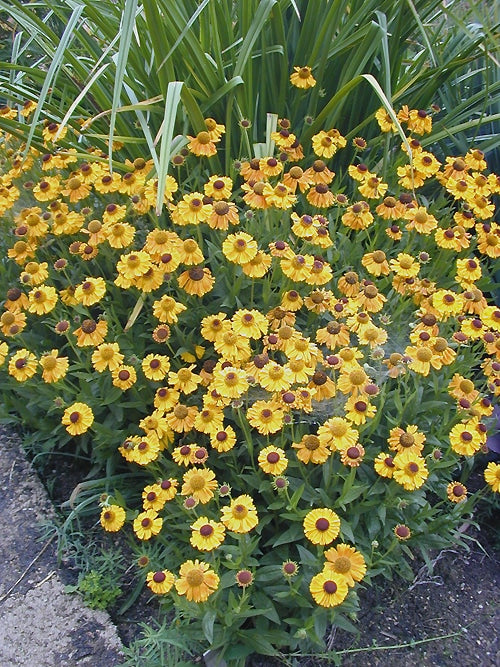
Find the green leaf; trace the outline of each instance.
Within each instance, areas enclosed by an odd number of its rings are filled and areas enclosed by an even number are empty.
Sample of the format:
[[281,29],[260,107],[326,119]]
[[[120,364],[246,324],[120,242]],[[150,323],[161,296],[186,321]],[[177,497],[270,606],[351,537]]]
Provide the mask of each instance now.
[[288,544],[294,542],[298,539],[303,536],[303,532],[301,524],[296,523],[282,533],[277,538],[273,538],[265,545],[271,544],[275,547],[284,544]]
[[158,177],[158,187],[156,205],[156,213],[158,217],[161,214],[166,184],[165,180],[168,173],[172,139],[174,131],[176,116],[181,94],[183,83],[178,81],[168,83],[164,116],[161,130],[162,134],[160,149],[160,153]]
[[120,105],[120,100],[123,82],[126,70],[127,62],[132,40],[133,31],[135,24],[138,0],[125,0],[125,7],[123,12],[122,21],[120,29],[120,35],[119,50],[117,55],[116,70],[114,85],[109,135],[109,168],[111,172],[113,167],[112,162],[113,143],[117,110]]
[[205,612],[202,619],[202,629],[205,637],[210,645],[213,643],[214,625],[217,615],[215,610],[210,609]]

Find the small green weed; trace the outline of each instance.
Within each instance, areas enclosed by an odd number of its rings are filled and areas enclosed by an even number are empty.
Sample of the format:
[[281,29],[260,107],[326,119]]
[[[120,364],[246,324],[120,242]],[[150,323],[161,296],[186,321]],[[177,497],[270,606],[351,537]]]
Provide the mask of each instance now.
[[66,586],[66,592],[79,592],[83,597],[85,604],[92,609],[110,609],[122,593],[121,588],[117,586],[112,577],[96,570],[91,571],[79,577],[78,584],[73,586]]

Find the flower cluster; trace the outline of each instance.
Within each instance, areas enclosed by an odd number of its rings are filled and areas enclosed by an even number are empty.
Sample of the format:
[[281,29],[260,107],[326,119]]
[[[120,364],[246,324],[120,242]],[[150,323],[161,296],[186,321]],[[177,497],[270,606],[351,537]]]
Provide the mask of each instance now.
[[[116,460],[148,483],[104,502],[99,520],[106,531],[132,530],[150,570],[143,576],[152,593],[172,596],[176,603],[217,601],[219,611],[234,602],[233,586],[277,624],[300,607],[305,610],[355,604],[355,585],[405,557],[399,541],[423,545],[439,517],[448,517],[450,535],[471,501],[464,483],[470,457],[485,451],[494,398],[500,396],[500,308],[488,299],[488,278],[500,256],[500,226],[494,220],[494,197],[500,193],[500,178],[488,170],[483,153],[475,147],[465,155],[442,159],[422,147],[417,137],[432,131],[431,113],[402,107],[397,118],[408,130],[407,142],[396,138],[390,170],[381,173],[376,151],[360,136],[350,143],[338,129],[326,127],[304,145],[288,119],[279,119],[270,137],[276,146],[275,154],[238,159],[229,175],[212,167],[226,128],[212,118],[172,161],[178,176],[166,176],[163,215],[153,213],[159,186],[150,161],[141,157],[123,163],[123,172],[110,172],[104,156],[90,149],[84,162],[74,149],[60,149],[53,141],[64,134],[55,122],[44,125],[45,155],[32,150],[24,160],[12,137],[3,135],[4,167],[0,177],[0,212],[13,225],[8,237],[9,277],[0,318],[2,377],[21,398],[28,398],[63,433],[90,441],[96,460]],[[295,67],[291,84],[304,90],[316,84],[309,67]],[[335,154],[350,149],[354,155],[346,175],[335,176]],[[484,478],[493,490],[499,492],[499,466],[489,463]],[[382,133],[395,131],[391,117],[383,109],[376,114]]]

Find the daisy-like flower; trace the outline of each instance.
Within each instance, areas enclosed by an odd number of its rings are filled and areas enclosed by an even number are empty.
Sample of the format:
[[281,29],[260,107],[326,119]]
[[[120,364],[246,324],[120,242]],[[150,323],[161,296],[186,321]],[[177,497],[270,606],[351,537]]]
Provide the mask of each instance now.
[[264,435],[272,434],[277,432],[282,428],[284,417],[284,413],[282,409],[276,407],[274,403],[269,401],[259,400],[254,403],[247,411],[247,418],[250,425],[257,429],[258,432]]
[[310,66],[294,66],[294,70],[290,76],[290,80],[291,84],[298,88],[307,89],[316,86],[316,80],[312,74]]
[[328,447],[333,451],[340,451],[348,447],[356,446],[359,438],[359,432],[354,428],[349,420],[341,417],[332,417],[319,427],[318,432],[318,437],[322,445]]
[[65,409],[61,422],[65,426],[68,433],[73,436],[85,433],[91,426],[94,420],[94,416],[91,408],[87,404],[80,402],[76,402]]
[[456,453],[465,456],[472,456],[481,449],[483,440],[481,435],[474,426],[473,422],[459,423],[452,428],[449,434],[449,438],[451,445],[451,449]]
[[211,291],[215,282],[215,279],[209,268],[206,267],[196,266],[182,273],[178,277],[179,286],[191,295],[195,295],[200,297]]
[[346,579],[343,575],[336,572],[331,568],[325,568],[322,572],[314,576],[311,581],[309,589],[313,598],[317,604],[323,607],[328,608],[334,607],[339,605],[346,599],[348,592],[348,585]]
[[392,478],[395,470],[394,457],[382,451],[374,460],[374,466],[376,473],[382,477],[390,479]]
[[186,496],[192,496],[202,504],[206,504],[213,498],[215,489],[217,488],[217,483],[214,472],[208,469],[196,469],[189,470],[184,474],[181,495]]
[[358,444],[340,451],[341,458],[341,462],[345,465],[351,467],[358,467],[362,463],[365,452],[365,449],[359,444]]
[[125,523],[126,513],[124,509],[117,505],[113,504],[102,508],[100,516],[100,522],[102,527],[108,532],[116,532],[120,530]]
[[167,295],[163,295],[161,298],[153,303],[153,314],[160,322],[165,323],[172,324],[177,322],[179,314],[186,310],[186,306],[176,301],[171,297]]
[[39,315],[44,315],[52,311],[56,306],[58,299],[57,291],[54,287],[47,285],[39,285],[29,292],[28,297],[29,302],[28,309],[29,312]]
[[368,203],[364,201],[359,201],[348,207],[346,213],[343,214],[341,220],[344,225],[354,230],[360,230],[365,229],[373,223],[374,219],[369,207]]
[[304,534],[313,544],[322,545],[330,544],[338,535],[340,531],[340,520],[337,514],[332,510],[328,508],[312,509],[305,517],[303,522]]
[[107,369],[114,371],[123,363],[124,355],[120,352],[118,343],[101,343],[92,354],[92,365],[97,372],[102,372]]
[[331,158],[338,151],[338,146],[333,137],[329,135],[329,133],[322,130],[317,134],[312,137],[312,145],[314,153],[319,157],[323,157],[327,159]]
[[195,420],[199,410],[194,406],[189,407],[182,404],[177,404],[172,412],[166,415],[166,418],[170,428],[174,431],[180,433],[188,432],[193,429]]
[[264,315],[263,315],[257,310],[240,309],[232,316],[232,327],[235,333],[250,338],[259,339],[268,332],[268,323]]
[[237,264],[243,264],[247,263],[253,259],[257,253],[258,250],[257,243],[253,237],[245,232],[238,232],[240,233],[229,235],[224,241],[222,247],[223,252],[226,258],[230,261]]
[[190,538],[190,542],[193,547],[201,551],[212,551],[220,546],[223,542],[225,538],[225,527],[222,523],[211,520],[205,516],[201,516],[191,525],[192,533]]
[[419,455],[423,448],[426,438],[424,434],[418,431],[418,427],[415,425],[409,425],[404,429],[397,427],[390,429],[390,436],[388,439],[388,443],[391,450],[399,452],[411,452],[414,454]]
[[417,276],[420,270],[420,263],[413,257],[406,253],[399,253],[396,258],[390,260],[390,268],[396,275],[407,278],[413,278]]
[[175,497],[177,493],[178,481],[174,478],[169,478],[167,479],[163,479],[159,484],[159,494],[163,502],[167,502],[171,500]]
[[346,418],[354,423],[354,424],[359,425],[366,423],[367,419],[374,417],[377,408],[367,400],[360,399],[352,396],[346,401],[345,408]]
[[236,443],[236,435],[234,429],[230,426],[225,427],[211,434],[211,438],[210,443],[213,448],[220,453],[228,451],[234,447]]
[[324,443],[323,444],[317,435],[310,434],[308,435],[304,435],[299,443],[293,443],[292,447],[297,450],[297,458],[304,463],[323,464],[330,456],[331,452]]
[[221,520],[227,529],[233,532],[240,533],[247,533],[258,525],[258,520],[257,512],[252,498],[245,494],[239,496],[231,501],[230,505],[222,508],[222,513]]
[[190,152],[197,156],[211,157],[217,153],[217,150],[215,144],[208,131],[203,131],[198,133],[195,137],[188,135],[186,136],[189,140],[187,147]]
[[182,368],[176,372],[170,371],[168,374],[168,383],[176,390],[178,390],[186,395],[191,393],[197,389],[198,385],[202,382],[202,378],[197,373],[193,373],[194,365],[187,368]]
[[174,574],[167,570],[160,570],[162,571],[148,572],[146,577],[147,587],[154,593],[160,595],[168,594],[174,584],[175,579]]
[[43,369],[42,374],[42,379],[47,383],[53,383],[58,381],[66,375],[69,365],[69,361],[67,357],[58,357],[58,349],[53,349],[50,353],[46,353],[42,355],[39,361],[40,365]]
[[332,547],[325,551],[324,555],[327,561],[324,568],[325,572],[333,571],[338,574],[343,575],[348,586],[354,586],[356,582],[361,581],[366,573],[366,564],[363,555],[353,547],[344,543],[340,543],[336,547]]
[[188,601],[203,602],[216,591],[219,585],[219,577],[214,571],[210,569],[210,565],[195,559],[194,561],[188,560],[180,566],[179,577],[175,582],[175,587],[179,595],[185,595]]
[[134,385],[137,380],[137,375],[134,367],[127,365],[120,365],[112,371],[112,381],[113,385],[119,388],[124,391],[130,388]]
[[107,334],[108,328],[107,322],[103,319],[98,322],[90,319],[87,319],[82,322],[81,327],[80,327],[74,331],[74,335],[78,338],[76,343],[78,347],[94,346],[96,347],[102,343]]
[[204,204],[204,195],[198,192],[187,194],[183,198],[171,211],[171,216],[174,223],[182,226],[186,226],[190,224],[196,225],[202,222],[206,222],[212,211],[211,204]]
[[145,487],[142,493],[143,506],[144,510],[152,509],[157,512],[161,510],[165,506],[166,499],[162,491],[160,484],[152,484]]
[[403,524],[397,524],[394,529],[394,533],[397,539],[401,541],[405,541],[409,539],[411,536],[411,531],[409,527]]
[[381,106],[374,115],[376,119],[382,132],[386,133],[389,132],[396,132],[396,127],[391,117],[385,108]]
[[467,488],[462,484],[458,482],[452,482],[447,485],[447,496],[450,501],[454,503],[459,503],[465,501],[467,498]]
[[252,260],[246,263],[241,265],[244,274],[252,278],[262,278],[268,271],[271,265],[271,257],[265,253],[259,250]]
[[395,471],[392,477],[407,490],[412,491],[421,487],[424,483],[428,476],[425,460],[421,457],[409,451],[404,451],[397,454],[394,458]]
[[259,452],[258,463],[260,467],[265,473],[277,476],[282,474],[288,465],[288,460],[286,457],[284,449],[270,445]]
[[154,381],[160,381],[164,379],[170,368],[170,358],[164,355],[150,354],[143,359],[141,366],[144,374],[147,379]]
[[150,509],[139,514],[133,522],[133,529],[138,539],[145,541],[160,533],[163,525],[163,519],[157,515],[156,511]]
[[214,370],[214,378],[211,386],[223,397],[232,399],[241,397],[248,389],[249,385],[246,372],[244,370],[235,368],[231,366],[227,366],[222,369]]
[[493,492],[500,493],[500,464],[492,462],[489,462],[484,471],[484,478],[487,483],[491,488]]

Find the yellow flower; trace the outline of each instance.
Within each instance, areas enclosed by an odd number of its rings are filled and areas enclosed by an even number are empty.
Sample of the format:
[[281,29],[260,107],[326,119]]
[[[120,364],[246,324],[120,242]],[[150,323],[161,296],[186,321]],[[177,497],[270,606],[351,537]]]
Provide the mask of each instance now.
[[487,483],[491,488],[493,492],[500,493],[500,464],[492,462],[489,462],[484,471],[484,478]]
[[191,295],[195,295],[200,297],[212,290],[215,280],[208,267],[196,266],[182,273],[178,277],[179,286]]
[[266,473],[276,475],[282,474],[289,464],[284,450],[273,445],[270,445],[259,452],[258,463],[261,469]]
[[152,537],[160,533],[163,523],[163,519],[157,516],[157,512],[151,509],[139,514],[133,523],[133,529],[138,539],[143,540],[148,540]]
[[104,342],[108,330],[108,326],[105,320],[97,322],[91,319],[87,319],[82,322],[81,326],[73,332],[77,339],[77,347],[93,346],[97,346]]
[[120,352],[118,343],[101,343],[93,353],[91,358],[94,369],[98,372],[102,372],[107,369],[114,371],[123,364],[124,355]]
[[424,459],[410,451],[404,451],[397,454],[394,458],[395,472],[394,470],[393,479],[404,487],[406,490],[411,491],[418,489],[423,485],[428,476],[428,472]]
[[348,592],[348,586],[344,576],[331,570],[324,569],[323,571],[312,578],[309,589],[313,598],[318,605],[328,608],[340,605],[346,599]]
[[143,360],[141,366],[144,374],[147,379],[155,381],[160,381],[164,379],[170,368],[170,361],[168,356],[156,354],[148,354]]
[[313,509],[305,517],[303,522],[304,534],[313,544],[322,545],[330,544],[338,535],[340,531],[340,520],[338,516],[333,510],[326,508],[320,509]]
[[218,575],[210,568],[209,564],[201,562],[197,559],[195,561],[189,560],[181,565],[179,573],[179,578],[175,582],[176,589],[179,595],[185,595],[188,601],[203,602],[217,590],[220,581]]
[[144,510],[152,509],[157,512],[161,510],[165,506],[166,498],[160,485],[161,484],[154,484],[152,485],[147,485],[144,489],[142,493],[143,505]]
[[211,436],[210,444],[216,451],[220,452],[225,452],[231,450],[235,446],[236,442],[236,435],[234,429],[230,426],[228,426],[210,434]]
[[349,586],[354,586],[355,582],[361,581],[366,573],[366,565],[363,555],[353,547],[344,543],[340,543],[336,547],[332,547],[325,551],[324,555],[327,560],[324,570],[326,572],[334,572],[343,576]]
[[195,137],[188,135],[186,136],[189,140],[187,147],[190,152],[197,156],[201,156],[210,157],[216,154],[217,150],[214,142],[211,138],[209,132],[203,131],[198,133]]
[[394,473],[395,467],[394,462],[394,458],[388,454],[384,452],[382,452],[375,458],[374,463],[374,467],[376,472],[381,476],[387,478],[392,478]]
[[467,498],[467,488],[462,484],[458,482],[452,482],[447,485],[447,496],[450,501],[454,503],[459,503],[465,501]]
[[104,296],[106,292],[106,283],[102,277],[93,278],[91,277],[86,279],[83,283],[77,286],[74,293],[74,296],[78,303],[80,303],[86,306],[91,306],[99,302]]
[[472,456],[481,449],[482,443],[482,439],[480,434],[477,429],[473,428],[473,424],[469,425],[468,423],[459,423],[452,428],[449,434],[449,438],[451,445],[451,449],[456,453],[465,456]]
[[28,311],[38,315],[44,315],[52,311],[56,306],[58,299],[57,291],[54,287],[46,285],[39,285],[29,292],[28,297],[29,300]]
[[255,402],[247,411],[247,418],[251,426],[257,429],[259,433],[266,435],[275,433],[280,430],[283,424],[284,414],[282,409],[276,407],[274,403],[267,401],[260,400]]
[[205,516],[201,516],[191,525],[192,533],[190,538],[190,542],[193,547],[201,551],[211,551],[219,547],[223,542],[225,538],[225,527],[222,523],[211,520]]
[[186,306],[176,301],[171,297],[167,295],[163,295],[161,298],[153,303],[153,314],[160,322],[165,323],[172,324],[177,322],[179,314],[186,310]]
[[126,514],[124,509],[117,505],[110,505],[103,508],[100,515],[100,522],[103,528],[108,532],[116,532],[121,529],[125,522]]
[[42,379],[48,383],[53,383],[63,378],[67,373],[69,362],[67,357],[58,357],[58,350],[54,348],[51,352],[42,355],[39,362],[43,369],[42,374]]
[[61,422],[61,423],[66,426],[66,429],[70,435],[80,435],[86,432],[92,424],[94,420],[94,416],[92,410],[87,404],[80,402],[76,402],[65,409]]
[[149,588],[153,593],[161,595],[166,594],[170,591],[174,583],[175,579],[174,575],[169,570],[161,570],[163,571],[148,572],[146,579],[147,584]]
[[309,66],[294,66],[294,70],[290,76],[290,80],[291,84],[298,88],[307,89],[316,86],[316,81],[313,75]]
[[258,518],[255,506],[250,496],[244,494],[232,500],[230,505],[222,508],[222,512],[221,521],[228,530],[238,533],[247,533],[258,525]]
[[422,450],[426,439],[425,435],[418,431],[418,427],[414,425],[408,425],[405,430],[399,427],[395,427],[390,430],[390,436],[388,440],[389,447],[394,451],[401,452],[410,452],[418,456]]
[[8,369],[9,374],[15,378],[18,382],[23,382],[32,377],[36,373],[37,367],[37,360],[34,354],[23,348],[17,351],[12,357],[9,362]]
[[112,371],[112,381],[113,385],[125,391],[134,385],[137,379],[136,371],[135,371],[134,367],[126,365],[120,365]]
[[177,372],[170,371],[168,375],[168,384],[172,386],[176,390],[178,390],[187,395],[196,390],[198,386],[202,381],[201,377],[195,373],[193,373],[194,365],[192,365],[188,368],[182,368]]
[[196,417],[198,413],[198,409],[194,405],[189,407],[178,403],[170,414],[166,415],[167,422],[172,430],[178,433],[183,433],[192,430]]
[[192,469],[187,471],[184,475],[183,480],[184,482],[181,491],[181,495],[193,497],[201,503],[204,504],[208,503],[214,496],[214,491],[217,487],[217,483],[213,470],[206,469]]
[[238,232],[240,233],[230,235],[225,239],[222,245],[222,250],[226,258],[230,261],[237,264],[243,264],[247,263],[253,259],[257,253],[258,250],[257,243],[252,236],[245,232]]
[[171,211],[171,216],[174,223],[183,226],[190,224],[198,224],[201,222],[206,222],[212,211],[211,204],[203,204],[204,195],[198,192],[185,195],[181,201]]
[[304,463],[323,464],[329,457],[331,453],[330,451],[317,435],[310,434],[308,435],[304,435],[299,443],[293,443],[291,447],[297,450],[297,458]]

